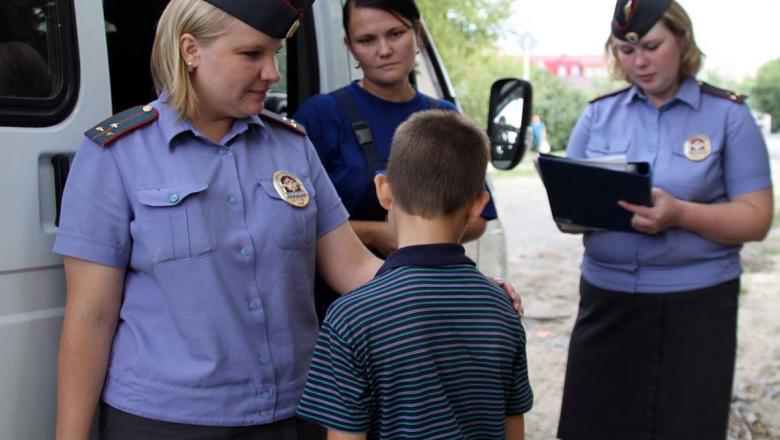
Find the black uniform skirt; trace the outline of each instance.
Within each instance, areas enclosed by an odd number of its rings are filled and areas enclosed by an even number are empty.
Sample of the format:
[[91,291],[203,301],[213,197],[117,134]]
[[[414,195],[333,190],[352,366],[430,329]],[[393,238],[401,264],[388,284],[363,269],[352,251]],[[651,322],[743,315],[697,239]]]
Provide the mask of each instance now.
[[581,278],[579,311],[570,342],[558,437],[565,440],[713,440],[726,438],[733,379],[736,345],[736,324],[739,288],[739,279],[707,288],[668,294],[633,294],[599,289]]

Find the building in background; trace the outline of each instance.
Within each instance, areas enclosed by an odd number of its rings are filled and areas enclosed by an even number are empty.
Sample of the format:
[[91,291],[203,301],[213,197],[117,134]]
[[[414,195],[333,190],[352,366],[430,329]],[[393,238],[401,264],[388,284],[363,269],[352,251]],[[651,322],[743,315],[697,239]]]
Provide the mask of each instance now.
[[594,81],[604,81],[608,80],[607,58],[603,55],[556,55],[552,56],[532,55],[530,58],[530,64],[539,68],[545,69],[552,74],[564,80],[572,86],[587,92],[592,92],[594,88]]

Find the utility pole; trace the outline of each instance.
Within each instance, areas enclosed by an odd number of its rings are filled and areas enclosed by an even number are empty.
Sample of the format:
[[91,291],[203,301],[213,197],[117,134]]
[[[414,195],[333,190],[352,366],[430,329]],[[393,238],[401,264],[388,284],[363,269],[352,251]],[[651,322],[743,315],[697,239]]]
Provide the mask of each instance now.
[[530,60],[532,49],[536,46],[537,42],[535,38],[528,32],[526,32],[520,37],[520,41],[523,52],[523,79],[530,82]]

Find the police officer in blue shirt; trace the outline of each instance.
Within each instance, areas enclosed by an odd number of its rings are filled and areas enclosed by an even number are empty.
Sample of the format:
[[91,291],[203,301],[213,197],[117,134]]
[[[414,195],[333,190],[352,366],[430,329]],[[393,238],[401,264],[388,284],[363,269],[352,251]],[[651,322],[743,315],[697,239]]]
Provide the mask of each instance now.
[[577,122],[566,150],[570,157],[591,158],[622,153],[631,161],[647,161],[653,166],[652,208],[620,202],[622,207],[633,213],[632,225],[636,232],[593,232],[585,234],[579,312],[571,338],[558,437],[565,439],[724,439],[726,434],[735,358],[737,302],[741,269],[739,253],[743,242],[761,240],[769,230],[773,209],[773,198],[766,145],[742,96],[695,80],[703,56],[695,42],[690,19],[680,5],[674,0],[618,0],[606,46],[614,75],[632,84],[627,88],[593,100]]
[[347,213],[304,132],[291,122],[261,109],[270,87],[280,79],[274,56],[286,37],[291,36],[312,0],[171,0],[159,21],[152,57],[153,75],[159,99],[115,116],[90,129],[74,161],[65,192],[60,227],[53,251],[65,256],[68,297],[60,348],[57,435],[61,439],[87,439],[96,407],[100,401],[100,436],[110,439],[304,439],[317,438],[319,428],[293,417],[303,387],[318,328],[312,297],[314,264],[339,292],[347,291],[371,279],[382,263],[363,247],[347,222]]

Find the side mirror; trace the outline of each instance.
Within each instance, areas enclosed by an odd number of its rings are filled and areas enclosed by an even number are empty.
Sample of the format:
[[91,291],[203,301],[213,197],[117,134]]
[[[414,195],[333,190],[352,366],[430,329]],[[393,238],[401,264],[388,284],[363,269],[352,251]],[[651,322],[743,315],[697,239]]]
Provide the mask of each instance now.
[[488,116],[488,135],[491,142],[491,161],[494,167],[503,170],[511,170],[520,163],[531,140],[530,124],[532,109],[532,88],[529,82],[513,78],[498,79],[491,87]]

